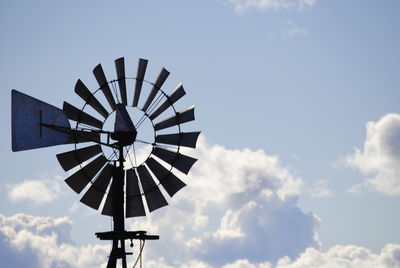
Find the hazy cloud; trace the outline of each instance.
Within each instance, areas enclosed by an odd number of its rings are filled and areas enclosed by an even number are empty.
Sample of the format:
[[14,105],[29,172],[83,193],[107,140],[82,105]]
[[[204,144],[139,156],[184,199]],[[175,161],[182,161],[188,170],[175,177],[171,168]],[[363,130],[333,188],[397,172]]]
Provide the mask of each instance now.
[[247,259],[243,259],[241,260],[236,261],[233,263],[227,264],[222,267],[223,268],[271,268],[273,267],[271,263],[267,262],[263,263],[255,263],[257,264],[250,263]]
[[249,10],[271,10],[292,9],[299,9],[307,7],[311,7],[315,4],[317,0],[225,0],[226,3],[234,8],[235,11],[240,13]]
[[366,188],[375,190],[388,195],[400,195],[400,114],[387,114],[376,122],[368,122],[366,126],[366,137],[363,150],[355,149],[354,153],[345,157],[343,162],[349,166],[357,169],[366,175],[364,182],[358,185],[353,186],[349,191],[353,193],[357,193]]
[[8,193],[8,197],[13,201],[26,201],[34,204],[35,205],[40,205],[51,202],[60,197],[62,187],[61,186],[61,181],[57,176],[57,178],[45,180],[24,180],[23,182],[15,184],[7,185]]
[[300,26],[293,21],[291,20],[287,20],[285,28],[283,32],[284,37],[285,36],[292,37],[300,36],[298,37],[305,37],[309,35],[309,33],[305,27]]
[[332,192],[328,189],[327,185],[327,181],[325,180],[319,180],[315,182],[310,190],[309,190],[311,197],[315,198],[319,198],[331,196]]

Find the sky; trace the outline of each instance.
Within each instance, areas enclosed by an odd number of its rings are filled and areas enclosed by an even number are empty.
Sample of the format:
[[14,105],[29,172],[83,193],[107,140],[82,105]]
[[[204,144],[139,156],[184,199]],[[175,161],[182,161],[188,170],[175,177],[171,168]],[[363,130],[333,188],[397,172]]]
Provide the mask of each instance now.
[[[135,77],[138,57],[150,60],[146,77],[153,81],[162,66],[172,72],[163,88],[168,93],[182,80],[187,94],[177,105],[180,110],[195,104],[196,121],[182,126],[186,131],[202,131],[196,150],[188,150],[187,154],[199,159],[187,176],[181,176],[187,185],[164,207],[143,218],[127,219],[127,230],[143,229],[160,236],[160,240],[146,242],[143,267],[243,268],[352,267],[400,267],[400,216],[397,209],[400,204],[400,23],[399,18],[400,2],[387,0],[365,0],[343,1],[305,0],[99,1],[0,1],[0,41],[1,121],[4,126],[1,136],[0,219],[0,258],[4,267],[105,267],[111,246],[96,239],[94,232],[111,230],[111,219],[82,205],[79,197],[62,181],[70,175],[61,168],[55,155],[73,149],[66,145],[13,153],[11,149],[11,90],[16,89],[60,108],[65,100],[78,106],[83,104],[74,91],[75,82],[81,78],[91,90],[97,89],[92,70],[100,62],[109,78],[115,80],[114,59],[125,57],[127,73]],[[128,260],[132,268],[134,259]]]

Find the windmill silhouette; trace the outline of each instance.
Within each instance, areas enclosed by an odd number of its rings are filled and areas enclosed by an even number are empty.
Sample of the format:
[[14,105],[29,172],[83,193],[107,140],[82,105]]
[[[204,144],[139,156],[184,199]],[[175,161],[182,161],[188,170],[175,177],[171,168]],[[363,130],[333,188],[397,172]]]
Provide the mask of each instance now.
[[[27,95],[16,90],[12,90],[12,151],[19,151],[71,143],[75,149],[57,155],[58,160],[64,170],[73,172],[65,181],[75,192],[82,195],[80,202],[96,210],[101,209],[103,215],[111,216],[113,220],[113,230],[108,232],[99,232],[95,234],[99,239],[112,241],[112,247],[107,266],[109,268],[116,267],[118,258],[122,260],[122,267],[127,267],[126,256],[132,254],[125,251],[125,241],[139,239],[142,251],[145,240],[159,239],[158,235],[148,235],[146,231],[125,231],[125,218],[143,216],[168,204],[165,195],[171,197],[186,185],[175,173],[188,174],[196,159],[182,153],[181,147],[195,148],[200,132],[183,132],[180,125],[194,120],[194,105],[182,111],[177,111],[174,105],[186,94],[181,82],[169,95],[161,89],[170,73],[163,67],[154,82],[146,81],[145,77],[148,61],[144,59],[139,59],[136,77],[127,77],[125,73],[125,63],[124,58],[115,59],[116,79],[108,81],[100,63],[94,68],[93,73],[100,87],[92,93],[80,79],[76,82],[75,93],[85,102],[80,110],[66,101],[61,109]],[[146,90],[148,94],[146,98],[140,98]],[[140,161],[138,155],[146,152]],[[71,127],[70,120],[75,122],[75,126]],[[142,128],[147,123],[147,131]]]

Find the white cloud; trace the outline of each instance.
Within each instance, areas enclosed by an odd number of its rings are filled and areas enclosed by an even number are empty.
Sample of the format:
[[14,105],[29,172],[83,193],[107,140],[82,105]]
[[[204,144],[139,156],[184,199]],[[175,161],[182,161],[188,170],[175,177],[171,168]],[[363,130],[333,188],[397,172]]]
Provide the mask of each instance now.
[[270,10],[293,9],[301,9],[307,7],[311,7],[315,4],[317,0],[225,0],[225,2],[233,7],[236,12],[240,13],[245,11],[254,9],[255,10]]
[[[295,258],[308,247],[313,246],[318,247],[319,243],[316,237],[316,230],[319,224],[319,220],[314,214],[302,212],[296,204],[302,185],[301,179],[295,177],[285,168],[281,166],[278,157],[268,155],[262,150],[253,151],[248,149],[238,150],[229,150],[219,145],[209,146],[201,135],[194,157],[199,159],[186,182],[188,186],[171,199],[171,206],[159,210],[149,215],[149,222],[134,220],[131,225],[133,229],[146,226],[150,233],[160,234],[161,240],[153,243],[149,243],[147,247],[147,258],[154,260],[159,259],[159,252],[163,252],[163,261],[167,266],[178,267],[193,260],[216,267],[245,258],[252,262],[274,261],[286,255]],[[180,249],[177,253],[176,248]]]
[[[375,254],[365,248],[353,246],[336,246],[325,252],[318,251],[317,229],[320,221],[316,215],[305,213],[297,207],[297,200],[302,188],[301,178],[297,178],[281,165],[278,157],[267,155],[263,150],[229,150],[219,145],[209,146],[201,136],[195,155],[199,158],[187,182],[188,186],[177,194],[170,202],[171,206],[155,211],[146,219],[130,219],[127,223],[127,230],[147,230],[149,234],[159,234],[162,240],[146,242],[144,261],[146,267],[173,268],[265,268],[334,267],[400,267],[400,245],[386,245],[380,254]],[[105,267],[110,250],[110,244],[77,246],[71,240],[72,221],[66,217],[62,218],[40,217],[23,214],[19,214],[9,217],[0,215],[0,258],[4,267],[64,267]],[[317,188],[326,189],[323,181],[316,184]]]
[[72,223],[67,217],[61,218],[41,217],[28,215],[20,213],[9,217],[0,214],[0,256],[2,267],[28,267],[39,268],[61,267],[65,268],[74,267],[80,268],[87,267],[95,268],[104,266],[109,250],[109,246],[93,245],[79,246],[75,246],[70,239],[70,235],[72,228]]
[[189,195],[183,197],[192,200],[198,200],[219,203],[231,201],[230,197],[236,194],[247,193],[247,195],[258,194],[260,190],[267,189],[273,191],[281,201],[297,197],[301,190],[302,182],[300,178],[295,178],[288,170],[281,166],[278,156],[269,156],[262,150],[253,151],[249,149],[237,150],[230,150],[218,145],[209,146],[203,136],[200,136],[194,157],[199,159],[190,173],[190,180],[189,187],[194,188]]
[[226,268],[334,268],[338,267],[355,268],[393,268],[400,267],[400,245],[394,244],[388,244],[382,248],[381,253],[375,254],[366,248],[352,245],[340,245],[332,247],[325,252],[318,251],[314,248],[308,248],[297,258],[292,260],[288,257],[282,257],[276,262],[252,262],[247,259],[241,259],[219,266],[211,266],[208,263],[196,260],[183,263],[178,263],[172,266],[168,265],[163,258],[156,260],[152,260],[146,263],[147,267],[170,268],[174,267],[183,268],[215,268],[219,267]]
[[366,126],[367,134],[363,150],[355,149],[354,153],[348,156],[344,159],[344,163],[351,167],[358,169],[367,176],[362,184],[353,186],[349,191],[354,193],[359,192],[365,188],[372,189],[385,194],[392,195],[400,195],[400,114],[387,114],[376,122],[368,122]]
[[[312,213],[304,213],[296,204],[302,188],[302,181],[281,164],[278,157],[267,155],[263,150],[230,150],[218,145],[209,146],[202,135],[198,143],[198,149],[194,152],[189,149],[183,152],[199,158],[186,182],[189,185],[170,200],[171,206],[155,211],[146,219],[130,219],[127,223],[127,229],[134,230],[145,229],[150,234],[160,234],[161,241],[147,241],[144,258],[146,267],[178,268],[268,268],[329,267],[396,267],[399,263],[400,245],[387,245],[380,254],[373,254],[369,249],[353,246],[336,246],[325,252],[320,252],[317,231],[320,219]],[[0,215],[0,258],[6,267],[104,267],[110,252],[110,245],[92,245],[78,246],[73,243],[70,236],[74,224],[67,218],[36,217],[24,214],[18,214],[10,217]],[[314,197],[329,196],[325,181],[321,180],[316,182],[313,188]],[[10,197],[13,192],[26,193],[29,183],[24,182],[10,187]],[[36,189],[41,189],[41,194],[48,192],[54,193],[58,189],[51,189],[49,181],[34,181],[45,184],[44,190],[34,185]],[[14,200],[29,200],[33,202],[34,198],[24,194]]]
[[297,259],[293,261],[286,257],[278,261],[276,268],[329,268],[338,267],[357,268],[361,267],[366,268],[379,268],[400,267],[400,245],[388,244],[381,250],[380,254],[374,254],[369,249],[352,245],[344,246],[336,246],[331,248],[326,252],[321,252],[313,248],[309,248]]
[[[55,267],[70,268],[92,268],[105,267],[110,249],[109,245],[94,245],[76,246],[70,239],[70,235],[73,224],[67,217],[57,218],[32,216],[20,213],[9,217],[0,214],[0,256],[2,267],[12,267],[51,268]],[[310,268],[331,268],[336,267],[359,268],[389,268],[400,267],[400,245],[394,244],[387,244],[377,255],[366,248],[351,245],[343,246],[339,245],[331,248],[324,253],[314,248],[306,248],[297,258],[281,257],[275,262],[265,261],[252,261],[248,258],[239,258],[233,261],[226,260],[220,265],[213,265],[210,261],[200,259],[193,256],[186,260],[180,254],[181,250],[188,254],[183,247],[173,247],[176,259],[172,264],[164,258],[166,249],[158,251],[155,258],[151,258],[149,254],[145,254],[144,261],[145,267],[170,268],[174,267],[183,268]],[[129,268],[134,263],[130,259]],[[159,243],[159,240],[147,243]],[[253,246],[252,250],[257,250]]]
[[8,191],[8,197],[13,201],[26,201],[34,204],[35,205],[40,205],[51,202],[55,200],[60,197],[62,186],[61,188],[60,178],[57,177],[53,179],[41,180],[25,180],[20,183],[9,185],[7,185]]

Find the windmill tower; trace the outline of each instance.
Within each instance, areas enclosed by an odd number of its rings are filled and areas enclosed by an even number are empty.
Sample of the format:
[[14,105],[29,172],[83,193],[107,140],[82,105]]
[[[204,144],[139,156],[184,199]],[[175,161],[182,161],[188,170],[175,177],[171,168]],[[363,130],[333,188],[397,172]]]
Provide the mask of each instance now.
[[[100,64],[95,67],[93,73],[100,87],[92,93],[80,79],[76,83],[75,92],[83,101],[82,107],[78,108],[65,101],[61,109],[12,89],[12,151],[19,151],[65,144],[72,144],[74,149],[57,155],[58,160],[64,170],[73,172],[65,181],[72,190],[81,195],[80,202],[113,218],[113,231],[95,233],[99,239],[112,241],[112,248],[106,268],[117,267],[117,262],[120,258],[123,268],[127,267],[126,256],[132,254],[125,251],[125,241],[136,239],[143,241],[160,238],[156,235],[147,235],[146,231],[125,231],[125,218],[143,216],[168,204],[165,195],[171,197],[186,184],[172,172],[187,174],[197,159],[181,153],[181,147],[195,148],[199,132],[183,132],[181,128],[183,124],[194,120],[194,105],[183,111],[177,111],[174,104],[186,94],[181,82],[169,95],[161,89],[170,73],[163,67],[154,82],[149,82],[145,78],[148,61],[144,59],[139,59],[136,77],[127,77],[125,73],[125,63],[124,58],[115,59],[116,79],[108,81]],[[142,97],[147,91],[147,97]],[[71,128],[70,120],[74,122]]]

